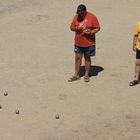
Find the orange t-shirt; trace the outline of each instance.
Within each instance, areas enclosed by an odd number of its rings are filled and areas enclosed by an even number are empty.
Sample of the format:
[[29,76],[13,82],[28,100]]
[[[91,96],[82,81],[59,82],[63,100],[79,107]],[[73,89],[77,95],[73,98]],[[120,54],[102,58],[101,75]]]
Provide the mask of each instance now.
[[[95,15],[89,12],[88,11],[83,21],[82,22],[78,21],[78,15],[75,15],[73,20],[71,24],[71,27],[78,26],[83,26],[85,30],[86,29],[92,29],[100,27],[98,20]],[[91,35],[87,35],[82,32],[76,32],[75,35],[75,44],[76,46],[85,47],[89,47],[95,45],[96,45],[95,34]]]

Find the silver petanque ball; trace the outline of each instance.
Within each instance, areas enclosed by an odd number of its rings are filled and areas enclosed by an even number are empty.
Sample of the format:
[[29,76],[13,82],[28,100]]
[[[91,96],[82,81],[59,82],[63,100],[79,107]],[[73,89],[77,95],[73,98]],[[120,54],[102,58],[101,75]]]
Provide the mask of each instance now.
[[59,119],[60,118],[58,114],[56,114],[55,117],[57,119]]
[[8,96],[8,93],[6,92],[5,91],[4,96]]
[[20,114],[20,111],[18,110],[15,111],[16,114]]

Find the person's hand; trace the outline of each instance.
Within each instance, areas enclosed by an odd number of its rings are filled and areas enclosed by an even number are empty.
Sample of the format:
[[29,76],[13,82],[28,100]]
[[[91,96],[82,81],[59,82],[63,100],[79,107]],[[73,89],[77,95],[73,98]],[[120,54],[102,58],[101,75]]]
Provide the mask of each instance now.
[[90,29],[86,29],[82,31],[84,32],[83,33],[88,35],[91,34],[91,30]]
[[77,31],[83,32],[84,28],[83,30],[83,26],[77,26]]
[[136,46],[133,46],[133,51],[136,52]]

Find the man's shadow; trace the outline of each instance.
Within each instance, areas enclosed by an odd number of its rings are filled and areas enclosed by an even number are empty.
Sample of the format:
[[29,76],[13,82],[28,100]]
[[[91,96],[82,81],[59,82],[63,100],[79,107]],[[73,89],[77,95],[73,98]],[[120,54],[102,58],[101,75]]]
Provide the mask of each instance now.
[[[90,77],[95,76],[97,76],[99,72],[103,71],[105,69],[103,67],[94,65],[94,67],[92,64],[90,72]],[[80,77],[83,77],[85,74],[85,66],[81,66],[80,71]]]

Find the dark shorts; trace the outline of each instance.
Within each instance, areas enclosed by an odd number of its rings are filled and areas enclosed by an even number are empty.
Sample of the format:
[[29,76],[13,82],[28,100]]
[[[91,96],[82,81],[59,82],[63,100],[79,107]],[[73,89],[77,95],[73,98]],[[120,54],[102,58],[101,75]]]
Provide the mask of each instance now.
[[136,59],[140,59],[140,50],[136,49]]
[[85,55],[86,56],[95,56],[96,52],[96,48],[95,45],[93,46],[87,47],[83,47],[75,46],[74,51],[76,53],[81,53]]

